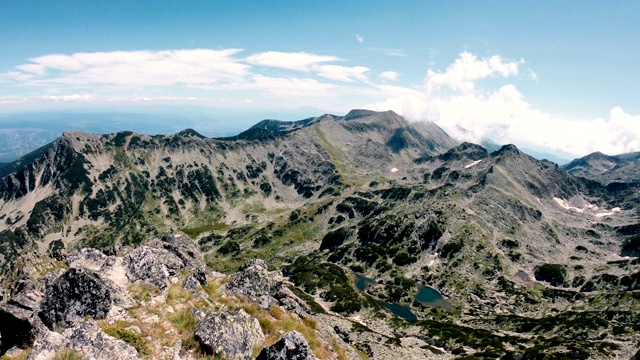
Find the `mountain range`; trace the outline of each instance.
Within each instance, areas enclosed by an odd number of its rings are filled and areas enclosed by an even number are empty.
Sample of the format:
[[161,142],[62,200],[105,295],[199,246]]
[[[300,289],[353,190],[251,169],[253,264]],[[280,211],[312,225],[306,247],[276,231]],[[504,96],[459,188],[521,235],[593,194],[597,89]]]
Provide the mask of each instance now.
[[[226,300],[211,288],[240,277],[251,283],[283,281],[294,294],[277,303],[285,313],[252,313],[265,334],[270,321],[278,324],[285,316],[318,324],[303,335],[319,358],[392,358],[401,352],[405,358],[521,358],[632,358],[638,351],[640,317],[639,161],[638,153],[612,156],[595,153],[562,165],[533,158],[510,144],[491,152],[476,144],[456,142],[434,123],[410,123],[396,113],[353,110],[344,116],[326,115],[290,122],[267,119],[233,137],[207,138],[191,128],[172,135],[146,135],[125,131],[105,135],[71,132],[16,161],[0,166],[0,258],[4,276],[0,286],[0,318],[32,319],[10,307],[19,304],[37,313],[50,304],[47,272],[54,271],[93,268],[85,264],[105,256],[118,265],[144,249],[170,249],[161,239],[188,239],[189,259],[201,257],[202,267],[181,267],[182,281],[196,273],[204,298],[210,306]],[[18,354],[49,333],[31,331],[27,341],[2,342],[12,330],[0,324],[0,350]],[[20,263],[41,270],[30,278],[43,283],[35,300],[25,304]],[[165,346],[184,350],[179,357],[196,357],[208,352],[202,336],[198,337],[201,348],[184,346],[192,334]],[[132,285],[145,279],[130,264],[122,290],[137,300]],[[144,342],[158,343],[158,336],[136,322]],[[94,316],[101,326],[118,326],[118,318]],[[137,351],[138,357],[163,358],[162,351]],[[230,293],[261,303],[253,291]],[[77,329],[79,319],[61,321],[61,328]],[[255,258],[264,260],[255,277],[246,273],[256,267]],[[300,301],[305,311],[282,304]],[[152,284],[160,293],[172,285]],[[85,255],[93,248],[103,255]],[[279,298],[266,290],[266,298]],[[148,303],[135,303],[147,311]],[[267,339],[265,349],[277,341]],[[181,307],[173,297],[171,307]]]

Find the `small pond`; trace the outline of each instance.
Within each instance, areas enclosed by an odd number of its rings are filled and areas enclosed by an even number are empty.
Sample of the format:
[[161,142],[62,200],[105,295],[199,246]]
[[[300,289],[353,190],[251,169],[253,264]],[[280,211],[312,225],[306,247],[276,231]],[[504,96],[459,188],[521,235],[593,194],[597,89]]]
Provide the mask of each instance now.
[[379,303],[384,307],[390,311],[397,316],[411,322],[417,321],[418,319],[416,315],[412,312],[408,306],[380,301]]
[[[455,307],[448,301],[436,290],[430,287],[419,284],[417,286],[417,293],[413,296],[418,303],[436,307],[441,307],[449,311],[456,311]],[[417,321],[417,317],[411,310],[409,306],[379,301],[380,304],[397,316],[409,321]],[[363,292],[369,287],[377,284],[377,280],[356,274],[354,276],[356,288]]]
[[355,284],[358,289],[362,291],[365,291],[368,286],[377,284],[375,283],[377,282],[373,279],[359,275],[355,274]]
[[430,287],[423,285],[418,285],[418,291],[415,295],[415,300],[423,304],[444,308],[450,311],[455,311],[455,307],[448,301],[436,290]]

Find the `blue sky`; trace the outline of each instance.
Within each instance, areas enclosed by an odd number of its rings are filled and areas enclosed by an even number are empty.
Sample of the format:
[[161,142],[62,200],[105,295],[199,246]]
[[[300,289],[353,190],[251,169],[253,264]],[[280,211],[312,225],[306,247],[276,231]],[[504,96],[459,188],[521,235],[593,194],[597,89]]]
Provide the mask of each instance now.
[[0,114],[40,111],[95,111],[181,112],[188,108],[212,114],[232,113],[258,117],[260,113],[288,112],[315,116],[313,108],[340,114],[352,108],[392,109],[415,121],[433,120],[455,137],[476,142],[488,138],[574,157],[598,150],[608,153],[640,151],[640,48],[636,45],[640,35],[640,2],[634,1],[166,1],[0,1]]

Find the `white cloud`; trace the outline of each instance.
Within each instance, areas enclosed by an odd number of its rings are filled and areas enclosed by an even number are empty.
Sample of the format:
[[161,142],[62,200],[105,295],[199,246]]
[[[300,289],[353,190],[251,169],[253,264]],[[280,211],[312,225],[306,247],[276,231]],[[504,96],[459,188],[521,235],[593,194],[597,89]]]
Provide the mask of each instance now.
[[202,49],[190,50],[142,51],[117,51],[111,52],[77,53],[71,55],[53,54],[30,59],[31,63],[18,66],[13,70],[5,74],[4,77],[24,82],[28,85],[50,85],[59,84],[89,86],[99,84],[139,87],[152,86],[216,84],[241,80],[248,73],[249,65],[243,64],[233,56],[242,50],[238,49],[214,50]]
[[377,110],[393,110],[415,121],[433,120],[451,135],[461,140],[478,143],[484,139],[490,139],[502,144],[515,143],[520,146],[580,156],[596,151],[612,154],[640,151],[640,115],[630,115],[617,106],[612,109],[607,119],[600,118],[575,120],[559,117],[532,107],[515,85],[507,83],[497,88],[488,90],[475,87],[477,81],[492,76],[510,77],[518,74],[518,68],[522,61],[506,61],[496,56],[480,60],[474,55],[465,52],[443,73],[429,72],[425,82],[417,89],[394,86],[377,86],[385,99],[363,106]]
[[312,66],[323,63],[339,60],[337,57],[312,54],[304,52],[289,53],[272,51],[252,55],[246,58],[246,61],[251,64],[256,65],[280,68],[292,70],[305,71],[311,70]]
[[360,43],[363,43],[365,39],[361,36],[359,34],[355,34],[355,36],[356,40]]
[[268,77],[261,75],[253,75],[250,82],[248,82],[241,87],[246,90],[256,90],[265,96],[275,98],[283,98],[283,100],[291,98],[326,97],[334,96],[334,92],[339,86],[323,83],[317,80],[308,78],[280,78]]
[[535,81],[539,80],[538,79],[538,76],[536,72],[535,72],[530,68],[527,70],[529,71],[529,75],[530,79],[534,80]]
[[370,71],[370,69],[366,67],[359,66],[353,67],[348,67],[336,65],[322,65],[315,68],[317,71],[319,76],[330,79],[335,80],[347,82],[352,82],[356,80],[362,81],[364,82],[368,81],[366,73]]
[[87,102],[92,101],[97,99],[93,96],[88,94],[74,94],[70,95],[64,95],[60,96],[54,95],[47,95],[42,97],[43,100],[55,101],[72,102]]
[[370,48],[367,50],[382,54],[390,56],[403,57],[407,56],[407,54],[401,49],[387,48]]
[[384,80],[389,81],[397,81],[398,79],[399,73],[398,73],[394,71],[384,71],[379,74],[379,78],[384,81]]
[[475,81],[489,77],[499,75],[506,78],[512,75],[517,75],[519,66],[524,61],[504,61],[500,56],[496,55],[489,58],[479,59],[474,55],[468,52],[463,52],[458,57],[453,64],[449,65],[444,73],[435,72],[429,68],[427,75],[426,86],[429,93],[439,90],[442,87],[447,87],[455,91],[459,91],[465,93],[474,91]]

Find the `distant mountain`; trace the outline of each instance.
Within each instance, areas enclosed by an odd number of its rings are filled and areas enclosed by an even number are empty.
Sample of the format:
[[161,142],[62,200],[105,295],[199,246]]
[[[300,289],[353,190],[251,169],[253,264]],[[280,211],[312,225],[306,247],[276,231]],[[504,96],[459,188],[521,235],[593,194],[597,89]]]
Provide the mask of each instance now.
[[584,157],[575,159],[562,167],[573,175],[595,180],[605,183],[620,182],[640,182],[640,152],[629,153],[611,156],[599,152],[595,152]]
[[[458,143],[433,123],[410,123],[396,113],[353,110],[344,116],[327,114],[296,121],[264,120],[233,137],[210,138],[191,128],[169,135],[148,135],[127,131],[103,135],[72,131],[0,170],[0,263],[11,269],[25,253],[41,253],[53,259],[76,259],[78,248],[93,247],[112,257],[113,265],[132,252],[158,254],[172,246],[150,240],[180,229],[195,240],[209,269],[230,273],[252,258],[261,258],[285,277],[279,281],[315,313],[309,318],[319,339],[330,339],[355,357],[364,352],[368,358],[394,358],[402,348],[404,357],[535,358],[574,356],[582,358],[622,358],[637,351],[640,299],[635,295],[640,288],[640,217],[632,188],[572,175],[551,161],[535,159],[511,144],[488,150],[476,144]],[[133,261],[130,267],[160,274],[181,274],[178,266],[163,268],[155,262]],[[265,327],[284,316],[278,308],[266,308],[271,312],[258,322]],[[275,280],[259,280],[261,292],[275,289]],[[436,301],[417,298],[418,291],[440,296]],[[625,184],[632,184],[634,174],[623,172]],[[595,169],[595,160],[585,160],[582,168]],[[217,294],[223,289],[207,287],[208,293]],[[631,164],[633,155],[617,160]],[[246,306],[247,313],[258,314],[254,307]]]

